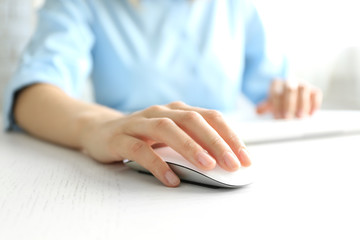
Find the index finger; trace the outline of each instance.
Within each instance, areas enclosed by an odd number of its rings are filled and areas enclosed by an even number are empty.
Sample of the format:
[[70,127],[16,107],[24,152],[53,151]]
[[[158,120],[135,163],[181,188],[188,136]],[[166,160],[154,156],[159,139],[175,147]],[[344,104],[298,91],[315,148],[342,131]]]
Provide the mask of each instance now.
[[208,123],[224,140],[229,146],[233,152],[239,160],[242,166],[246,167],[251,165],[250,157],[247,149],[243,141],[241,141],[237,134],[236,134],[226,122],[222,114],[215,110],[208,110],[203,108],[193,107],[189,106],[185,104],[176,102],[177,103],[168,104],[169,108],[176,109],[191,111],[195,111],[199,113]]

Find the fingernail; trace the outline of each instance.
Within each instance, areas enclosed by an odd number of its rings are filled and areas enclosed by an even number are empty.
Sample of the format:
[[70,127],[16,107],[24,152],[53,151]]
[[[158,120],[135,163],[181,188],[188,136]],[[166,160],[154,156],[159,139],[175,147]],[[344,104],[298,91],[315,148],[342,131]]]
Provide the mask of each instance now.
[[241,150],[240,148],[239,154],[241,158],[242,162],[242,165],[245,167],[252,165],[251,164],[250,156],[248,150],[246,148],[242,148]]
[[226,152],[224,156],[224,160],[226,165],[231,169],[238,169],[240,167],[240,163],[237,157],[231,152]]
[[180,182],[179,178],[171,171],[170,170],[166,172],[165,177],[166,179],[169,184],[169,185],[173,186],[177,186]]
[[211,168],[215,166],[216,165],[216,161],[209,155],[205,152],[199,152],[197,158],[198,162],[200,162],[200,164],[207,168]]

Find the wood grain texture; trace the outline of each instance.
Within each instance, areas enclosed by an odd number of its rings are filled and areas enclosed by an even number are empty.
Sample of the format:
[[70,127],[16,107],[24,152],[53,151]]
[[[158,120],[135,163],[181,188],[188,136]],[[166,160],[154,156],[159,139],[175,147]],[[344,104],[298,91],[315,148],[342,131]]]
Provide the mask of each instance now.
[[250,186],[236,190],[212,189],[183,183],[179,188],[172,189],[164,187],[153,177],[136,173],[120,164],[102,165],[77,152],[49,144],[20,133],[0,133],[0,239],[12,240],[49,239],[184,239],[360,239],[360,209],[359,185],[360,181],[360,155],[358,150],[359,136],[354,136],[252,146],[249,149],[257,171],[256,181]]

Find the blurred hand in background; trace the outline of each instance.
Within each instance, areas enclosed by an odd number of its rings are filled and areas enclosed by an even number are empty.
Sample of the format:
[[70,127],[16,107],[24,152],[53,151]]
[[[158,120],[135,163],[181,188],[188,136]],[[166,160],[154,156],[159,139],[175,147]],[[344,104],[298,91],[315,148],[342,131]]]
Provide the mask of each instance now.
[[275,79],[272,83],[269,90],[269,95],[268,99],[261,103],[257,107],[257,113],[259,114],[272,113],[276,119],[280,119],[301,118],[313,115],[314,112],[320,108],[322,100],[322,91],[316,87],[304,82],[299,83],[288,81],[284,81],[279,79]]

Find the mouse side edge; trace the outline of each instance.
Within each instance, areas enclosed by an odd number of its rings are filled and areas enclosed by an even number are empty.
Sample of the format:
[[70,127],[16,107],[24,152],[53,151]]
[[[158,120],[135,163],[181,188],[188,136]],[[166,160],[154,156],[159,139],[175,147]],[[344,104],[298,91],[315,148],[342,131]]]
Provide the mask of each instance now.
[[[214,188],[238,188],[246,186],[252,183],[250,182],[243,184],[231,184],[217,180],[200,172],[185,166],[180,165],[175,163],[168,162],[168,163],[171,168],[179,177],[183,182],[187,182],[199,185],[203,185],[208,186]],[[129,167],[142,173],[152,174],[149,171],[136,162],[131,160],[124,160],[125,165],[129,166]]]

